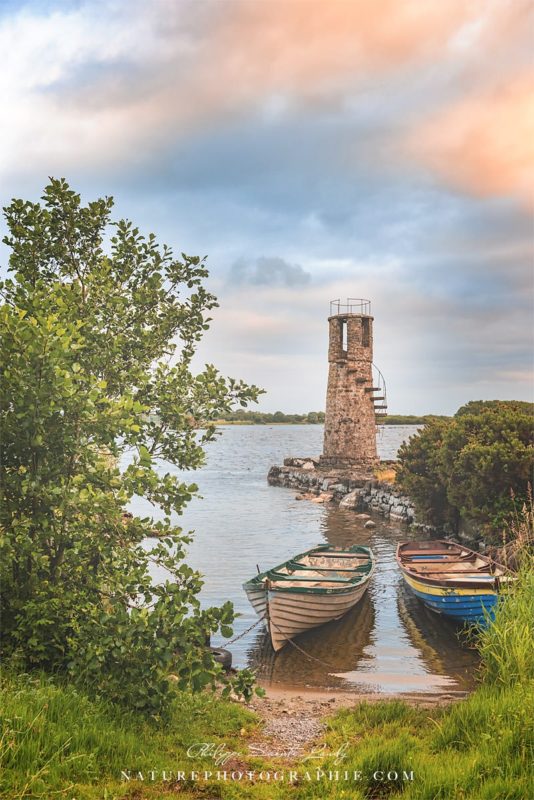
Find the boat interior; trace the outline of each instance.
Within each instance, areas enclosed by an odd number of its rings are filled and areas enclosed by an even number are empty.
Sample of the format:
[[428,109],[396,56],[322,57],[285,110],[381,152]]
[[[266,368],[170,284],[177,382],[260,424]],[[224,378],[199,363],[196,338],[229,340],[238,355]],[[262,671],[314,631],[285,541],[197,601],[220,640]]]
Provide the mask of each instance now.
[[360,583],[373,566],[370,558],[352,554],[346,554],[351,557],[337,557],[333,558],[323,554],[319,555],[307,554],[298,559],[290,561],[281,566],[269,571],[270,584],[288,587],[305,586],[309,588],[317,587],[326,588],[339,588],[340,584]]
[[437,542],[435,547],[400,546],[399,551],[399,558],[402,564],[413,574],[436,579],[457,579],[466,580],[470,578],[476,580],[491,579],[496,576],[503,576],[507,574],[507,569],[488,558],[453,543],[440,547]]
[[289,562],[291,566],[302,567],[310,567],[327,571],[336,571],[340,569],[344,571],[358,571],[370,565],[370,558],[366,556],[353,555],[345,556],[311,555],[306,555]]
[[326,581],[323,576],[319,579],[311,577],[307,578],[301,578],[299,575],[299,578],[294,580],[280,579],[278,580],[274,579],[270,581],[270,588],[326,588],[339,589],[341,584],[349,585],[349,581],[345,580],[327,579]]
[[286,566],[270,571],[269,576],[278,577],[287,583],[287,576],[299,581],[320,580],[323,582],[326,580],[334,583],[345,582],[349,581],[355,577],[354,571],[334,571],[330,570],[327,572],[321,570],[307,569],[296,570],[288,566]]

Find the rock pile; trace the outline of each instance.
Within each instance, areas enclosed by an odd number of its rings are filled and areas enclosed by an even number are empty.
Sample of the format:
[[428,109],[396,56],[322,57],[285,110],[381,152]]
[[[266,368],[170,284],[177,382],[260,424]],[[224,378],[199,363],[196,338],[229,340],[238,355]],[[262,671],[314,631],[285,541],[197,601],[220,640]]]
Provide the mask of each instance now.
[[415,509],[409,498],[397,492],[391,484],[376,480],[369,480],[367,476],[359,476],[354,473],[342,475],[339,470],[326,471],[317,458],[301,458],[292,457],[284,459],[283,466],[272,466],[267,476],[268,484],[292,488],[298,492],[297,499],[312,499],[316,502],[337,502],[340,507],[360,511],[370,510],[392,520],[413,524],[415,517]]

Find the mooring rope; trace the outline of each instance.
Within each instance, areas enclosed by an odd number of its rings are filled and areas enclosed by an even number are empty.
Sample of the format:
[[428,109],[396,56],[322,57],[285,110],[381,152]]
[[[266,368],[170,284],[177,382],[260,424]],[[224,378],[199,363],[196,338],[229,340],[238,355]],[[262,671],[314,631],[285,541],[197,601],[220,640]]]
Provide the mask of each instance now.
[[[296,649],[309,659],[321,664],[331,670],[335,670],[336,667],[323,660],[319,658],[314,656],[307,652],[290,638],[285,640],[290,644]],[[274,622],[271,617],[269,618],[270,624],[272,624],[276,629],[283,636],[285,635]]]
[[[321,664],[329,669],[334,670],[337,668],[323,660],[312,655],[306,651],[291,639],[286,640],[296,649],[309,659]],[[251,625],[244,631],[238,634],[225,643],[225,647],[231,645],[246,635],[265,620],[260,618]],[[278,627],[270,617],[269,619],[270,623],[275,627],[278,632],[284,635],[282,631]]]
[[229,641],[225,642],[225,646],[230,645],[234,643],[243,637],[252,630],[263,621],[261,618],[256,621],[244,631],[231,638]]

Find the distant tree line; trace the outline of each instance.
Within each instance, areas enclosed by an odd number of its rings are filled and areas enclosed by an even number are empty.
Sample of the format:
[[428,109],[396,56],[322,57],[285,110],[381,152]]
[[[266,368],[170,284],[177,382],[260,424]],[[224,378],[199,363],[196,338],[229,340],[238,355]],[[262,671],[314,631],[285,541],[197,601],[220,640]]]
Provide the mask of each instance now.
[[378,419],[379,424],[388,425],[424,425],[433,420],[446,420],[451,418],[443,415],[395,415],[391,414]]
[[[325,411],[313,411],[301,414],[288,414],[278,411],[273,413],[250,410],[238,410],[223,414],[218,421],[236,424],[275,424],[279,423],[288,424],[320,424],[325,422]],[[445,420],[450,418],[443,416],[426,415],[422,416],[412,415],[388,415],[378,419],[379,424],[390,425],[424,425],[430,420],[438,419]]]
[[280,411],[272,413],[254,411],[237,410],[222,414],[219,421],[221,421],[237,424],[271,424],[275,423],[296,424],[313,424],[324,423],[325,413],[321,411],[315,413],[314,411],[302,414],[286,414]]

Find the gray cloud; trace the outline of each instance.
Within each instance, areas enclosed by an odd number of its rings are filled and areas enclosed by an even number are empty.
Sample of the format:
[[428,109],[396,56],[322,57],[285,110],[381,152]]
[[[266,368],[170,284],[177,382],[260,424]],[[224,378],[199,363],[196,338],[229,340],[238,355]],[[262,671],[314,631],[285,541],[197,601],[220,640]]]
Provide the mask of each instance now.
[[291,264],[279,257],[260,257],[253,261],[240,260],[233,263],[229,273],[229,283],[234,285],[271,286],[279,286],[293,288],[305,286],[310,283],[311,275],[298,264]]
[[[352,62],[358,39],[341,27],[338,34],[347,47],[347,62],[315,22],[313,42],[302,36],[297,3],[252,5],[244,0],[182,0],[178,5],[170,0],[97,0],[93,3],[35,0],[19,15],[20,3],[0,4],[0,43],[13,60],[0,78],[10,118],[0,131],[0,193],[6,203],[12,194],[37,200],[48,174],[65,175],[86,200],[112,193],[117,211],[181,252],[209,256],[209,286],[221,300],[199,358],[269,389],[261,405],[268,410],[302,411],[322,407],[325,392],[328,300],[349,295],[371,298],[376,319],[375,356],[388,381],[393,412],[451,412],[468,399],[531,396],[527,373],[531,364],[532,324],[531,219],[509,192],[484,197],[459,189],[406,152],[405,139],[411,130],[416,137],[427,116],[487,86],[524,59],[520,35],[507,31],[497,58],[496,41],[465,41],[479,32],[462,26],[463,11],[455,28],[465,37],[442,49],[420,36],[433,67],[425,71],[411,57],[381,61],[392,50],[376,40],[376,59]],[[389,36],[392,20],[370,11],[363,21],[380,32],[384,18]],[[317,3],[336,18],[335,8],[366,8],[365,3]],[[491,8],[512,9],[507,0],[496,0]],[[403,14],[405,5],[391,1],[391,10]],[[0,243],[0,265],[8,259]],[[504,26],[492,24],[495,37]]]

